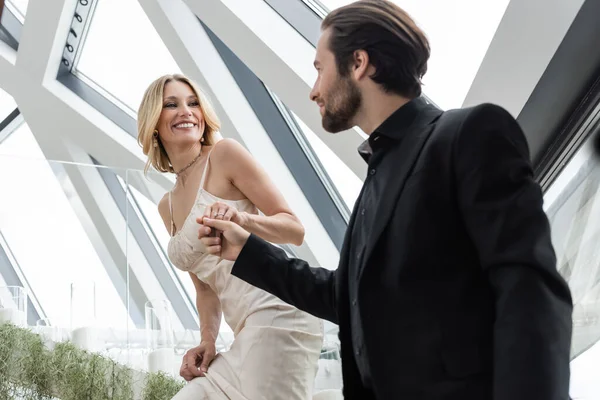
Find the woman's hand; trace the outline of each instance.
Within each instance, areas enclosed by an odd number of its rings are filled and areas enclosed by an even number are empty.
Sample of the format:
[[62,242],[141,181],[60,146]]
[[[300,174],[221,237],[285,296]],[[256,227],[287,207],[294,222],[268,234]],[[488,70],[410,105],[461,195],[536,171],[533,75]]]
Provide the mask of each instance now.
[[215,342],[203,341],[200,345],[187,351],[183,358],[182,364],[180,370],[180,376],[189,381],[196,377],[203,377],[207,371],[210,364],[216,355]]
[[238,226],[244,227],[247,219],[247,213],[238,211],[237,208],[231,206],[222,202],[216,202],[211,205],[206,207],[205,210],[204,216],[210,219],[214,219],[235,222]]
[[[236,261],[247,241],[251,234],[238,225],[230,221],[215,220],[203,217],[196,220],[200,225],[198,237],[205,246],[208,253],[230,261]],[[222,235],[215,237],[211,236],[212,231],[222,232]]]

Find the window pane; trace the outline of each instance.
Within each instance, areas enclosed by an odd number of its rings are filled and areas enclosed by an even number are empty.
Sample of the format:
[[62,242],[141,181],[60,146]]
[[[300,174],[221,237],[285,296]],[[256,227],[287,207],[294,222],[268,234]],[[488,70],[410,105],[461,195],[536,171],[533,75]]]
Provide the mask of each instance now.
[[128,107],[130,112],[136,112],[145,89],[153,80],[162,75],[181,72],[179,68],[139,4],[136,0],[98,0],[85,42],[82,48],[80,57],[75,67],[76,73],[97,85]]
[[96,285],[96,312],[97,322],[100,326],[124,328],[128,320],[126,308],[112,283],[104,266],[73,207],[73,201],[80,201],[76,193],[66,193],[54,171],[61,165],[47,161],[27,125],[23,124],[0,145],[0,169],[8,172],[0,174],[0,186],[5,189],[0,199],[0,228],[9,246],[38,300],[49,318],[63,327],[70,328],[70,283],[93,280]]
[[597,371],[600,352],[598,341],[600,337],[600,245],[600,169],[600,163],[593,157],[590,139],[574,156],[567,164],[555,182],[545,194],[545,207],[551,223],[553,242],[557,257],[557,266],[561,274],[567,281],[570,287],[574,304],[573,319],[572,355],[577,357],[571,362],[571,397],[579,399],[597,399],[600,395],[600,386],[591,371]]
[[349,210],[352,210],[355,202],[360,192],[363,183],[337,155],[294,113],[292,113],[298,125],[309,142],[317,157],[341,196]]
[[[432,50],[427,73],[423,80],[425,94],[443,109],[460,107],[463,102],[507,7],[510,0],[492,0],[488,1],[472,0],[453,1],[443,0],[395,0],[396,3],[412,16],[428,36]],[[320,0],[327,8],[333,9],[352,2],[348,0]]]
[[22,22],[24,21],[26,13],[29,0],[7,0],[6,2],[8,6],[12,9],[10,10],[15,12],[17,18]]
[[7,93],[0,88],[0,124],[17,106],[13,98]]

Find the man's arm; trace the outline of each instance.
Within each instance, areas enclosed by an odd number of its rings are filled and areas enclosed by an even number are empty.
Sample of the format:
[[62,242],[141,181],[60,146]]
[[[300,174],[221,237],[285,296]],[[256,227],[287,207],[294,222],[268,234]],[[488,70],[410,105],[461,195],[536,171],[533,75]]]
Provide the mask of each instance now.
[[266,242],[258,237],[252,234],[241,251],[232,269],[232,274],[245,281],[276,296],[282,300],[294,306],[315,316],[337,323],[337,306],[335,290],[335,272],[322,268],[310,267],[304,260],[289,258],[283,250]]
[[572,329],[572,301],[568,285],[557,272],[555,254],[551,242],[550,227],[542,206],[543,200],[539,185],[534,181],[526,140],[516,121],[502,107],[483,105],[472,110],[458,133],[454,149],[456,178],[459,204],[466,228],[477,249],[481,266],[487,274],[495,295],[496,315],[494,330],[494,400],[518,400],[522,399],[559,400],[568,399],[570,350]]

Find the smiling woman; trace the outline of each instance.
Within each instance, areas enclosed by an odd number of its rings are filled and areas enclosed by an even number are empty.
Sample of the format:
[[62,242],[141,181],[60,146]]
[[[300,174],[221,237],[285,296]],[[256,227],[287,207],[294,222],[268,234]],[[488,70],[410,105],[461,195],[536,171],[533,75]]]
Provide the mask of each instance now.
[[[320,320],[245,282],[231,277],[232,262],[210,254],[198,238],[204,216],[236,224],[253,234],[275,243],[301,245],[304,237],[304,228],[268,176],[242,145],[231,139],[222,139],[216,134],[219,127],[216,115],[195,84],[181,75],[169,75],[158,79],[147,89],[139,109],[138,140],[148,158],[148,165],[162,172],[169,172],[177,174],[176,186],[159,201],[158,209],[170,237],[167,246],[168,259],[179,269],[189,273],[196,292],[196,301],[200,322],[201,343],[186,353],[179,373],[183,378],[194,383],[186,386],[174,399],[222,398],[251,399],[268,397],[300,400],[310,398],[312,386],[322,342],[322,330]],[[222,315],[236,336],[229,351],[216,354],[216,342]],[[221,239],[215,234],[210,245],[218,247]]]
[[[194,159],[199,153],[200,142],[209,147],[215,142],[214,136],[220,127],[218,118],[208,100],[194,82],[184,76],[177,74],[173,75],[166,75],[154,81],[147,90],[138,111],[138,141],[148,159],[145,170],[152,166],[160,172],[176,172],[167,153],[167,147],[180,141],[179,136],[175,137],[175,131],[188,134],[195,138],[192,142],[192,148],[188,149],[192,155],[189,159]],[[191,128],[168,126],[169,123],[180,123],[182,122],[197,124]],[[180,112],[180,106],[185,107],[184,119],[175,120]],[[163,121],[162,127],[158,120]]]

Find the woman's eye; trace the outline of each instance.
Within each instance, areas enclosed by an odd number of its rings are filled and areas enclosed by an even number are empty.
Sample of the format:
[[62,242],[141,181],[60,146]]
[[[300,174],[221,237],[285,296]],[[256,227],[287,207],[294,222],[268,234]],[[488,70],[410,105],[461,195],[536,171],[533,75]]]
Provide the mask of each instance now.
[[164,107],[169,108],[176,107],[176,104],[174,103],[168,103],[164,105]]
[[191,107],[195,107],[199,106],[199,102],[195,101],[192,102],[188,105]]

